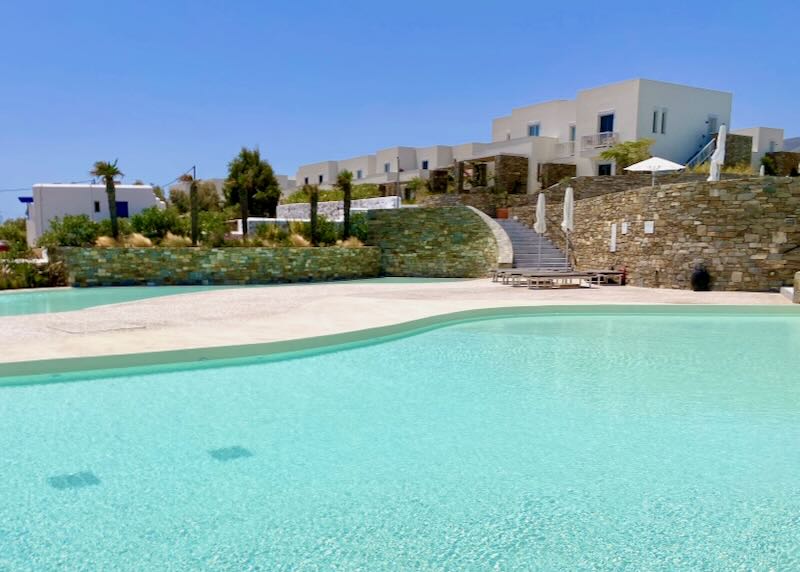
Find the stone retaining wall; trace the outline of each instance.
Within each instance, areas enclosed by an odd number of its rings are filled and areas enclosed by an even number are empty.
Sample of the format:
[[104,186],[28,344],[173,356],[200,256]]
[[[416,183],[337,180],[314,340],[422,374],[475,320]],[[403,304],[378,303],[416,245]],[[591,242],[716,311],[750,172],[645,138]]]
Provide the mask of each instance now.
[[394,210],[370,211],[368,243],[381,248],[381,270],[383,274],[391,276],[458,277],[478,277],[486,275],[497,264],[498,252],[496,241],[490,229],[476,213],[465,207],[443,207],[439,208],[406,208]]
[[[386,197],[377,197],[365,199],[356,199],[351,201],[351,209],[358,210],[381,209],[399,208],[401,205],[401,197],[393,196]],[[310,217],[310,205],[307,201],[303,203],[289,203],[278,205],[276,216],[280,219],[299,219],[308,220]],[[318,203],[318,214],[327,218],[328,220],[339,221],[343,220],[344,214],[343,201],[324,201]]]
[[299,282],[376,277],[380,275],[380,251],[375,247],[353,248],[273,248],[237,247],[208,249],[183,247],[179,248],[61,248],[51,252],[51,258],[64,261],[68,274],[68,284],[75,286],[178,285],[206,284],[213,285],[236,284],[260,284],[282,282]]
[[[689,288],[692,269],[697,264],[704,264],[712,276],[714,290],[773,290],[790,283],[800,267],[800,197],[800,180],[769,177],[721,181],[716,183],[696,182],[667,185],[653,189],[648,187],[575,200],[575,229],[570,238],[570,249],[577,268],[627,268],[631,285],[654,287]],[[561,203],[548,202],[548,236],[563,248],[565,239],[560,229]],[[532,224],[533,208],[512,209],[512,214],[527,224]],[[611,224],[617,224],[616,252],[611,252]],[[647,221],[652,222],[652,233],[644,232]],[[627,223],[627,233],[623,233],[623,223]]]

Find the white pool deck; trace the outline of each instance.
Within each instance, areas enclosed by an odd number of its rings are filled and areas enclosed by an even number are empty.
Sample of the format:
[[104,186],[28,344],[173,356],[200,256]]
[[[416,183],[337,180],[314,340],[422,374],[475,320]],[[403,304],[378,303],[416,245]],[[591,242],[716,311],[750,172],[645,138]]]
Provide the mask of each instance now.
[[72,357],[84,357],[281,341],[379,327],[464,310],[520,306],[603,304],[720,304],[743,305],[791,304],[786,298],[777,293],[707,292],[611,286],[589,288],[532,290],[501,285],[486,279],[453,282],[421,283],[341,282],[211,291],[148,299],[61,313],[0,317],[0,363]]

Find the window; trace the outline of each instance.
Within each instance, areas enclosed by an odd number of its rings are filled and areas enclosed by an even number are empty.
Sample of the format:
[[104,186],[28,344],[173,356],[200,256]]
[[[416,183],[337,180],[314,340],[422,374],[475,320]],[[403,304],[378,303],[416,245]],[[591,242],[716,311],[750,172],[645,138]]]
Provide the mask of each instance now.
[[569,126],[569,141],[574,142],[576,139],[576,126],[573,124]]
[[658,133],[659,121],[659,112],[657,109],[653,111],[652,126],[652,133]]
[[422,170],[428,170],[429,168],[429,161],[427,160],[423,160],[422,163],[422,167],[421,165]]
[[322,174],[321,173],[318,177],[319,184],[320,183],[322,183],[324,179]]
[[610,133],[614,131],[614,113],[607,113],[599,116],[599,126],[598,133]]
[[528,125],[528,136],[531,136],[538,137],[540,133],[540,124],[538,123],[533,123]]
[[511,140],[511,134],[510,130],[507,130],[506,133],[506,139],[507,141]]
[[770,153],[776,151],[777,145],[775,141],[771,141],[769,142],[769,146],[768,148]]
[[718,129],[718,117],[715,115],[709,115],[707,120],[708,128],[708,134],[711,135],[717,133]]
[[129,218],[129,206],[128,201],[116,201],[116,206],[117,216],[120,218]]
[[661,110],[661,134],[665,134],[666,130],[667,113],[667,109],[665,108]]
[[356,171],[356,178],[358,179],[362,179],[363,173],[360,169]]
[[100,201],[94,201],[94,213],[99,213],[100,211]]
[[304,184],[307,185],[309,184],[309,179],[310,178],[306,177],[304,179]]
[[389,173],[390,171],[390,164],[391,163],[387,162],[385,163],[384,164],[384,173]]
[[598,176],[608,176],[612,175],[612,166],[609,162],[605,164],[599,164],[598,167]]

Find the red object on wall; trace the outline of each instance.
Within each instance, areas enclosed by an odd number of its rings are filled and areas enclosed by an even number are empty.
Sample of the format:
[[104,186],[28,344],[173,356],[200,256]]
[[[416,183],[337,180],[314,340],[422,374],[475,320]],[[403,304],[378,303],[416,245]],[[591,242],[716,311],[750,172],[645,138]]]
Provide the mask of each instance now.
[[508,219],[509,211],[508,213],[508,208],[497,208],[496,211],[496,218],[501,219]]

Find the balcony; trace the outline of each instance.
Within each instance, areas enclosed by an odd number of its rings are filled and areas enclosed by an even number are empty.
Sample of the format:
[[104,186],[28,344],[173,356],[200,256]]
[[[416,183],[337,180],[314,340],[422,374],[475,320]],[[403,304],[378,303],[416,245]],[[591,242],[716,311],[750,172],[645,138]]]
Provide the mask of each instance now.
[[556,157],[561,158],[574,156],[575,152],[575,141],[558,142],[555,149],[556,153]]
[[610,147],[618,143],[619,141],[619,134],[616,132],[603,132],[581,137],[581,151],[590,151]]

